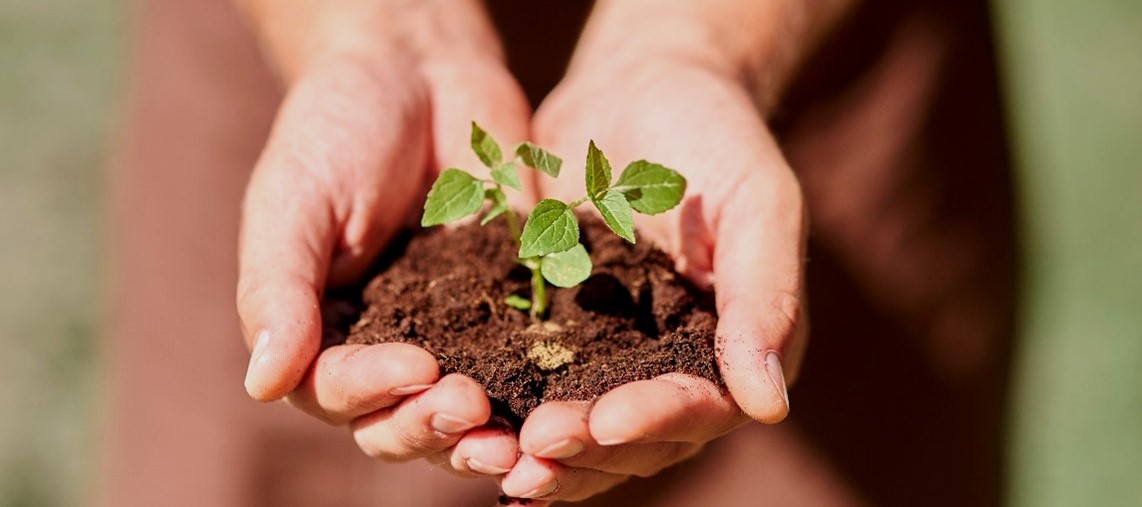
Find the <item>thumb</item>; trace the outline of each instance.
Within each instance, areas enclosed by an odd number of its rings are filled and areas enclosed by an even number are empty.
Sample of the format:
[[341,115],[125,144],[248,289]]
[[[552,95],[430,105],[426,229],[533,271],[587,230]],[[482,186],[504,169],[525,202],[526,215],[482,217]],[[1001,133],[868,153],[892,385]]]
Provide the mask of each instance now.
[[322,331],[320,300],[325,283],[351,280],[367,266],[383,244],[400,225],[424,173],[427,156],[427,107],[423,95],[406,84],[412,79],[376,73],[356,62],[332,62],[297,81],[282,107],[266,147],[251,178],[243,206],[237,304],[245,338],[253,350],[244,386],[253,398],[267,402],[285,396],[300,383],[320,348]]
[[795,378],[807,339],[807,326],[803,315],[802,296],[805,220],[800,190],[791,173],[784,173],[776,177],[759,175],[747,177],[721,209],[715,229],[714,272],[719,320],[717,332],[717,345],[719,367],[732,396],[745,413],[760,422],[775,423],[785,418],[789,410],[787,382]]
[[251,397],[263,401],[278,399],[289,392],[299,383],[320,347],[321,323],[319,303],[321,289],[325,284],[337,222],[331,210],[321,204],[321,198],[305,192],[303,180],[256,173],[247,192],[240,243],[240,268],[237,301],[244,334],[252,352],[244,385]]

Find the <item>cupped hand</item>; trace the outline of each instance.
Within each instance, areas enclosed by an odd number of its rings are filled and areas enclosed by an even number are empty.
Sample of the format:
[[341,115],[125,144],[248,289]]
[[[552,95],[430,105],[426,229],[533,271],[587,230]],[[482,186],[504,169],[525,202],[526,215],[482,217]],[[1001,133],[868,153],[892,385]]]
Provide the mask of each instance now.
[[745,88],[732,76],[692,59],[647,57],[623,64],[576,67],[540,108],[532,126],[538,143],[569,160],[559,180],[541,179],[540,193],[570,200],[584,196],[583,167],[588,141],[593,139],[618,173],[625,164],[642,158],[675,169],[688,179],[687,195],[676,210],[650,217],[636,215],[640,241],[655,241],[675,257],[679,271],[697,284],[715,289],[718,317],[716,359],[730,393],[725,393],[706,380],[678,373],[626,385],[605,394],[595,404],[563,402],[543,404],[526,420],[519,436],[523,457],[501,483],[506,494],[549,500],[578,500],[606,490],[630,476],[647,476],[696,453],[704,444],[752,419],[767,423],[782,421],[789,409],[786,385],[796,375],[805,345],[802,286],[805,219],[800,188]]
[[[246,339],[253,349],[245,385],[251,397],[265,401],[287,397],[294,406],[332,424],[349,425],[358,444],[368,455],[394,461],[426,457],[461,473],[502,474],[514,465],[519,450],[515,434],[489,425],[490,406],[481,386],[469,378],[454,374],[441,378],[433,355],[409,344],[337,345],[320,352],[322,328],[319,304],[324,287],[356,280],[397,230],[418,213],[427,186],[444,166],[476,167],[479,163],[467,147],[471,120],[506,142],[522,141],[527,135],[530,110],[516,83],[499,60],[482,58],[424,59],[382,50],[373,53],[336,55],[307,66],[292,84],[249,184],[243,208],[238,307]],[[531,198],[534,186],[526,186],[523,199]]]

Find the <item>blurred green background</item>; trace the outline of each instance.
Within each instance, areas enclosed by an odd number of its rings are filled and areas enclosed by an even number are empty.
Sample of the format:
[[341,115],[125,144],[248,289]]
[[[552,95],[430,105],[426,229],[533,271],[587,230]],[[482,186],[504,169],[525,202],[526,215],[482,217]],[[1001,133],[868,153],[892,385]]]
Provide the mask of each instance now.
[[[1017,362],[1010,438],[1011,504],[1017,506],[1142,506],[1142,327],[1142,1],[1102,0],[1080,3],[1043,0],[996,0],[994,8],[1027,230],[1028,280],[1022,349]],[[0,249],[0,507],[84,505],[96,471],[102,386],[97,342],[103,289],[104,179],[120,102],[129,5],[117,0],[0,0]]]
[[101,308],[101,285],[104,177],[113,133],[125,51],[126,6],[115,0],[0,0],[0,507],[85,505],[84,493],[90,490],[96,455],[101,391],[97,339]]
[[1021,352],[1016,365],[1016,395],[1009,435],[1013,444],[1010,497],[1016,506],[1142,506],[1142,319],[1142,2],[1135,0],[1101,0],[1085,2],[1038,0],[997,0],[993,10],[997,15],[1009,118],[1012,122],[1027,231],[1028,281]]

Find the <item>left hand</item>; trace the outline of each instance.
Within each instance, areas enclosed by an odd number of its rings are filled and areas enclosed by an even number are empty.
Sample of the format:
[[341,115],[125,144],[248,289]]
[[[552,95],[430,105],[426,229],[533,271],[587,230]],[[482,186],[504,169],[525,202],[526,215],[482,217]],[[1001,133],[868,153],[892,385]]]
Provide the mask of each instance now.
[[624,385],[602,396],[595,402],[551,402],[536,408],[520,430],[521,459],[501,482],[505,494],[548,500],[580,500],[606,490],[632,476],[648,476],[696,453],[706,442],[725,434],[752,419],[770,424],[783,420],[789,409],[785,383],[797,373],[805,345],[806,332],[802,310],[805,218],[800,187],[744,86],[729,74],[688,58],[667,58],[650,55],[613,64],[576,67],[537,112],[533,125],[536,141],[569,161],[560,179],[540,178],[541,194],[573,201],[585,193],[581,168],[590,138],[609,158],[616,176],[626,164],[641,157],[677,170],[688,179],[687,195],[677,209],[652,217],[637,215],[640,239],[655,241],[676,259],[678,270],[699,286],[714,286],[718,313],[717,361],[730,393],[724,393],[707,380],[678,373]]

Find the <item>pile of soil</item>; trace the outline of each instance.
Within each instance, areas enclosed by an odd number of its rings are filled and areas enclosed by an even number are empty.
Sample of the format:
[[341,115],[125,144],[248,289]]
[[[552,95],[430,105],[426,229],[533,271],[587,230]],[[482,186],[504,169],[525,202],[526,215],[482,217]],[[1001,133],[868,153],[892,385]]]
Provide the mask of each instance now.
[[325,346],[341,343],[371,344],[402,341],[423,347],[438,358],[443,374],[464,373],[484,385],[495,413],[516,428],[540,402],[555,400],[590,400],[620,385],[675,371],[704,377],[723,387],[714,359],[715,314],[710,293],[697,290],[675,273],[670,257],[644,240],[633,246],[611,233],[599,219],[581,216],[582,240],[595,264],[590,278],[578,287],[564,289],[548,286],[549,313],[546,322],[535,325],[526,312],[504,305],[505,297],[514,294],[530,299],[530,271],[516,262],[515,247],[503,219],[483,227],[473,224],[450,230],[441,227],[420,231],[394,245],[366,286],[328,295],[324,306]]

